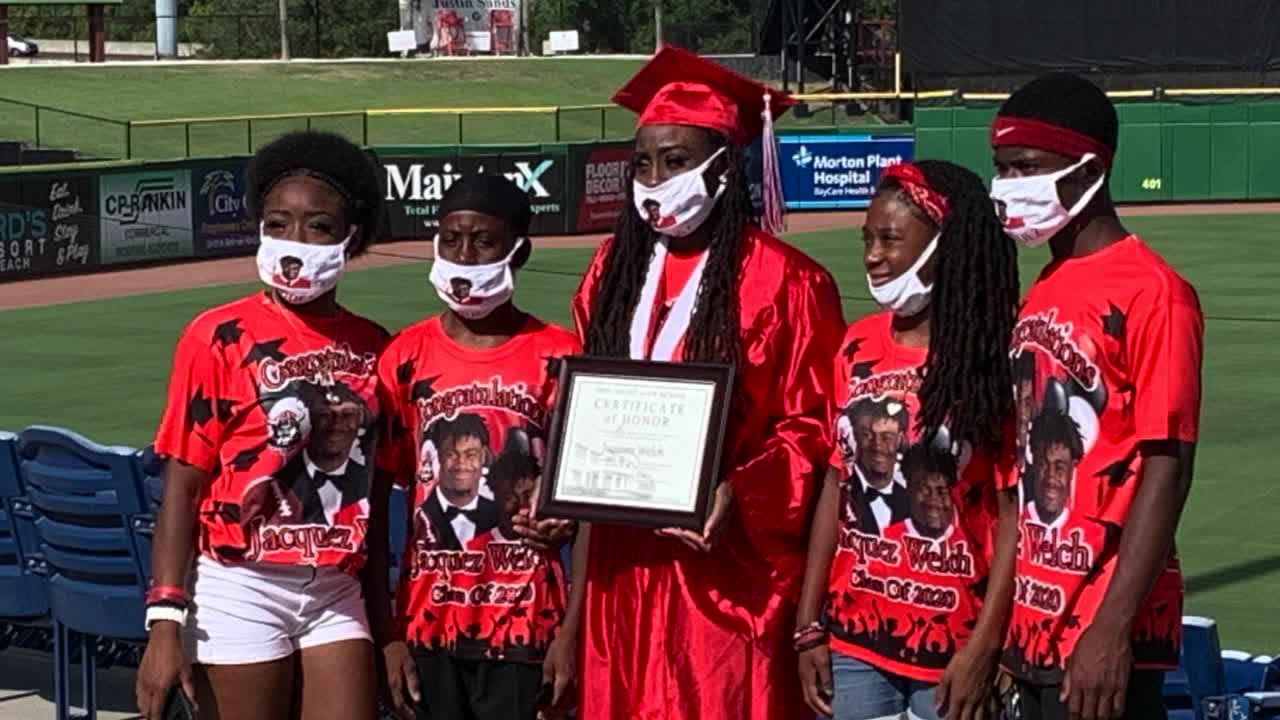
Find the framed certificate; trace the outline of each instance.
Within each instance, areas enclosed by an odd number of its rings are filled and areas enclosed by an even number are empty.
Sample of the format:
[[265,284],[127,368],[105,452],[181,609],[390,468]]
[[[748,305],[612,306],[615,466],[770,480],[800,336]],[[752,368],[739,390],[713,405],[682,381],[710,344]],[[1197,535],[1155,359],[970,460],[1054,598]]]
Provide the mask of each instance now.
[[538,506],[540,516],[647,527],[679,527],[699,531],[704,527],[718,480],[734,370],[728,365],[670,363],[574,356],[563,359],[559,371],[558,396],[549,434]]

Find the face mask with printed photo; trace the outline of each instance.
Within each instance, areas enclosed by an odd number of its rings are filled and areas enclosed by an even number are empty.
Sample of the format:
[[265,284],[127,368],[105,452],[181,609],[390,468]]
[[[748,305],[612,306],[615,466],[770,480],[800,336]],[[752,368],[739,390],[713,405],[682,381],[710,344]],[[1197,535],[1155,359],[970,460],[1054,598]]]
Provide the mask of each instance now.
[[346,250],[353,235],[348,236],[342,243],[331,245],[317,245],[268,237],[263,224],[260,228],[260,241],[256,259],[260,279],[266,285],[276,290],[284,301],[290,304],[304,304],[314,300],[335,288],[345,272]]
[[698,167],[675,176],[653,187],[647,187],[638,180],[632,181],[635,207],[640,216],[647,221],[652,229],[661,234],[673,237],[684,237],[696,231],[711,214],[727,187],[726,176],[722,176],[714,193],[710,192],[704,174],[715,159],[725,152],[725,148],[720,148]]
[[439,251],[439,235],[434,240],[434,259],[429,279],[441,300],[458,316],[472,320],[484,318],[511,299],[514,293],[514,277],[511,267],[511,261],[527,240],[518,238],[511,252],[504,259],[488,264],[466,265],[452,262],[442,257]]

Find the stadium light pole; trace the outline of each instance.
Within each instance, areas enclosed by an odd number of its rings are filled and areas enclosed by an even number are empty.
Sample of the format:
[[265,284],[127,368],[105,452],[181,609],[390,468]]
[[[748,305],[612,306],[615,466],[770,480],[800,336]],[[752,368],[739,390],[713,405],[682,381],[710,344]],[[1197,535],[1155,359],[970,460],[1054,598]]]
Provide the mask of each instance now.
[[281,49],[281,59],[286,61],[290,59],[287,29],[288,20],[287,19],[287,0],[279,0],[278,6],[279,14],[279,22]]
[[519,0],[520,45],[518,55],[527,56],[533,54],[530,46],[528,24],[528,7],[530,0]]

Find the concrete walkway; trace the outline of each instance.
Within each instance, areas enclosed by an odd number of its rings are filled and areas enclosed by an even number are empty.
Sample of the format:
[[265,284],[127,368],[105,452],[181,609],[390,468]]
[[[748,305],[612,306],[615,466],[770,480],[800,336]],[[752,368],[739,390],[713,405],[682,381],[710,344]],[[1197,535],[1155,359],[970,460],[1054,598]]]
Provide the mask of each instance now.
[[[53,662],[51,654],[22,649],[9,648],[0,652],[0,720],[52,720],[55,716],[53,697]],[[137,718],[133,689],[134,673],[132,669],[114,667],[98,671],[99,720],[121,720]],[[79,701],[79,666],[72,666],[72,702]]]

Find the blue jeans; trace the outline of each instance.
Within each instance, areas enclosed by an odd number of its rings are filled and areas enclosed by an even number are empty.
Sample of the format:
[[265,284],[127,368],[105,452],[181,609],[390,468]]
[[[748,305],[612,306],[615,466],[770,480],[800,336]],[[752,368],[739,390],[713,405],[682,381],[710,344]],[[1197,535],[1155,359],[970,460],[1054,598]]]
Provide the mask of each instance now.
[[934,706],[936,685],[918,681],[883,671],[858,659],[833,651],[832,656],[833,702],[834,720],[870,720],[906,718],[910,720],[940,720]]

